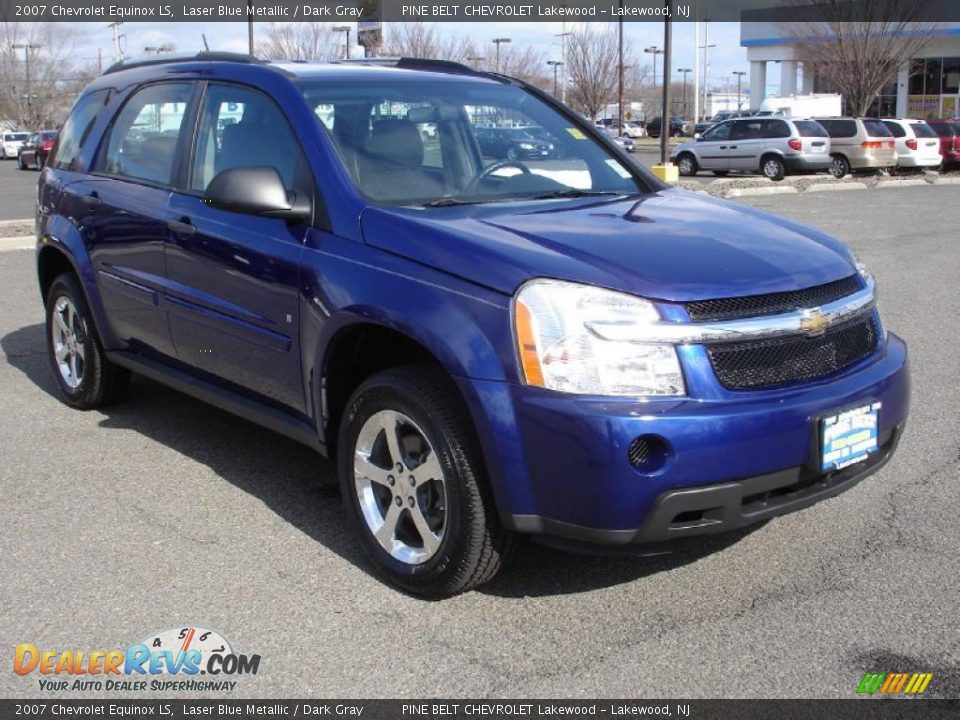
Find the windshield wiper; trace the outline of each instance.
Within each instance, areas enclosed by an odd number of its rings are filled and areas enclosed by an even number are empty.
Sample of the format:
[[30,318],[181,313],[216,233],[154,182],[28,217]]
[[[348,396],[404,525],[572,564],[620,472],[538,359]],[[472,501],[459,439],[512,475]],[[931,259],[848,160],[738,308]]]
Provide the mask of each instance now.
[[535,196],[531,199],[538,200],[572,198],[600,196],[620,196],[625,193],[610,191],[592,191],[576,189],[566,189]]
[[464,205],[477,204],[484,202],[480,200],[464,200],[453,197],[443,197],[438,199],[423,203],[419,206],[427,208],[444,207]]

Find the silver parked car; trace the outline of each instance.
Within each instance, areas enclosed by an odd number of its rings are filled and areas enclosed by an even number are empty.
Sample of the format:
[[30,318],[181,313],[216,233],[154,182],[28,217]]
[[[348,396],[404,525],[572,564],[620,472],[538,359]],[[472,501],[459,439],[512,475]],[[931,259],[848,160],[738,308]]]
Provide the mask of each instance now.
[[701,170],[711,170],[717,175],[725,175],[731,170],[760,172],[771,180],[781,180],[787,173],[828,170],[831,166],[830,141],[824,128],[815,121],[780,117],[751,117],[727,120],[714,125],[698,138],[677,146],[670,158],[677,164],[681,175],[690,176]]
[[894,136],[890,130],[881,120],[873,118],[845,118],[816,118],[827,131],[831,140],[832,165],[830,171],[835,177],[840,178],[853,171],[874,170],[885,170],[897,165]]

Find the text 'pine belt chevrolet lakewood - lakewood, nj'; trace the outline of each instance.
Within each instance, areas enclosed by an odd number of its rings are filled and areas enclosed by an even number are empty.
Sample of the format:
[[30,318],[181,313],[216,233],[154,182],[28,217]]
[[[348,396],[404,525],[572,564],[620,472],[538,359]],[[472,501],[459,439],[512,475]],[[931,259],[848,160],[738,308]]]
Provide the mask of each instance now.
[[[818,231],[747,208],[663,185],[581,117],[523,82],[441,61],[406,60],[276,65],[249,56],[206,53],[117,64],[89,85],[77,101],[39,181],[37,260],[51,364],[64,401],[81,410],[117,401],[136,372],[305,443],[335,461],[347,515],[373,565],[390,581],[415,594],[438,597],[461,592],[494,578],[523,535],[579,549],[661,551],[681,540],[748,526],[840,494],[889,461],[904,428],[909,402],[907,351],[902,340],[885,329],[877,311],[874,279],[841,242]],[[481,139],[497,128],[523,128],[518,146],[492,155]]]

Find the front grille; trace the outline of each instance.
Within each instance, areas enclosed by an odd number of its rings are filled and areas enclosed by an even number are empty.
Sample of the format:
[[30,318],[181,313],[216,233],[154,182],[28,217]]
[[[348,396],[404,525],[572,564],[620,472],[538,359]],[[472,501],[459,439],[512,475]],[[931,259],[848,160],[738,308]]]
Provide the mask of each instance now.
[[755,389],[820,378],[841,370],[870,354],[878,345],[878,332],[872,314],[840,324],[818,337],[790,337],[725,344],[708,345],[706,349],[717,378],[724,387],[735,390]]
[[691,320],[698,321],[725,320],[785,313],[804,308],[818,307],[857,292],[861,287],[857,274],[843,279],[803,290],[733,298],[725,298],[690,302],[685,304],[685,308]]

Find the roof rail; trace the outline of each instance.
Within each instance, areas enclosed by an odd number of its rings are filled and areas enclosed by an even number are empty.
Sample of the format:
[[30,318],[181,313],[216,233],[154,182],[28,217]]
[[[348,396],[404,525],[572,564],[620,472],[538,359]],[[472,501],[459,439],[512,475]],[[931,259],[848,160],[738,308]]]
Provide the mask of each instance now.
[[202,51],[195,53],[181,53],[151,56],[122,60],[111,65],[104,71],[104,75],[139,67],[196,61],[212,61],[254,64],[263,64],[267,62],[249,54],[218,51]]
[[335,64],[344,64],[367,65],[395,67],[401,69],[419,70],[450,73],[455,74],[480,74],[478,71],[464,64],[452,61],[426,58],[400,57],[376,57],[374,58],[362,58],[334,61]]

